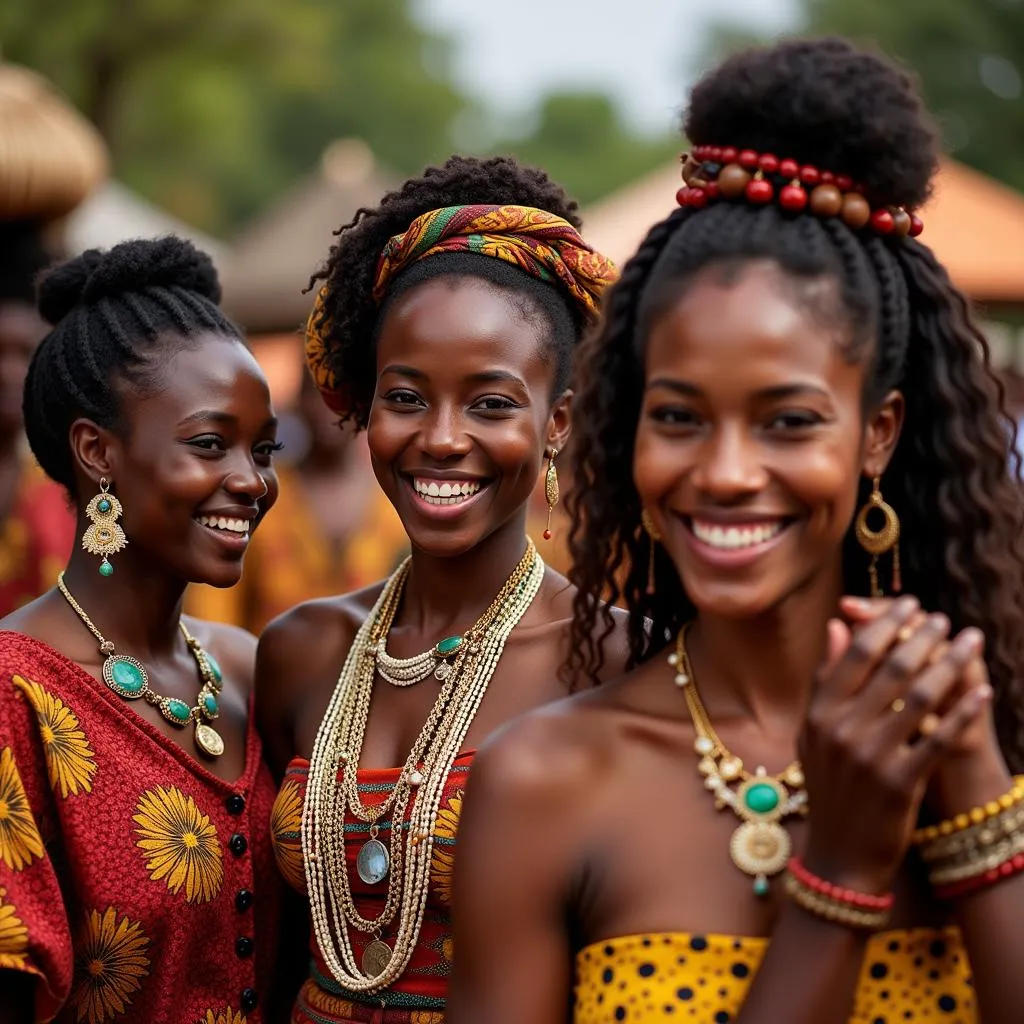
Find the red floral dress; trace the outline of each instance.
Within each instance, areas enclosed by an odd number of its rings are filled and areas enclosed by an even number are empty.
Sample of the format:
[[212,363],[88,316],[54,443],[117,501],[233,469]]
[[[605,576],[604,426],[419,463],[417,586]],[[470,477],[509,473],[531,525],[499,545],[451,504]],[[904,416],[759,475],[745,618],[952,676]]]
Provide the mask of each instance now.
[[96,1024],[118,1021],[176,1024],[253,1024],[260,1021],[274,964],[280,896],[268,827],[274,789],[250,716],[244,772],[231,784],[211,774],[88,673],[45,644],[17,633],[0,632],[0,967],[36,975],[36,1020]]
[[[312,961],[309,974],[292,1011],[291,1024],[444,1024],[444,1011],[452,958],[451,919],[450,914],[456,833],[473,752],[469,751],[456,758],[444,789],[435,825],[427,908],[417,944],[406,972],[390,988],[369,997],[350,993],[337,984],[326,967],[313,935],[311,942]],[[275,854],[283,876],[300,894],[306,892],[300,832],[301,818],[310,761],[296,757],[288,766],[273,809],[271,827]],[[361,835],[366,835],[369,826],[351,817],[344,826],[352,841],[346,843],[346,857],[354,901],[363,916],[374,918],[380,914],[387,887],[386,881],[370,886],[361,881],[354,867]],[[368,805],[383,801],[399,779],[401,768],[360,770],[358,780],[362,800]],[[350,930],[357,963],[370,937]],[[391,822],[380,822],[381,840],[387,845]]]

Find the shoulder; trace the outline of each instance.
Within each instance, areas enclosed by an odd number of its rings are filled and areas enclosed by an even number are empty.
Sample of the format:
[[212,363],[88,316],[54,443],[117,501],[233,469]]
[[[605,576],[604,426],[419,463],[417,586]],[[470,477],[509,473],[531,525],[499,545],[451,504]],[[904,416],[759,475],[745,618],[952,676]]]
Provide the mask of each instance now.
[[252,688],[257,646],[257,638],[246,630],[236,626],[184,616],[183,620],[189,631],[202,647],[213,655],[221,666],[226,679],[230,680],[246,697]]

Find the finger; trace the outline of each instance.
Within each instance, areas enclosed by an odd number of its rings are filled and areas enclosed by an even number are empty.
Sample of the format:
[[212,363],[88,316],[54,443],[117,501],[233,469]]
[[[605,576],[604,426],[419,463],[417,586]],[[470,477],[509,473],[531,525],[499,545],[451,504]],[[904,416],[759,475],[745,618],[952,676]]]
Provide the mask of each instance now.
[[823,672],[830,672],[834,670],[840,659],[849,647],[851,636],[849,628],[840,619],[828,619],[827,628],[827,636],[825,660],[823,666]]
[[[940,613],[924,616],[920,626],[914,628],[915,616],[896,631],[896,642],[864,688],[862,695],[858,697],[858,707],[854,713],[861,713],[873,722],[881,716],[891,714],[890,707],[894,701],[904,701],[917,677],[926,669],[936,647],[944,642],[950,629],[948,617]],[[903,709],[894,707],[897,712]]]
[[893,606],[894,598],[865,598],[850,596],[842,596],[839,602],[840,610],[845,617],[852,622],[860,623],[874,620]]
[[[980,631],[969,629],[960,633],[939,661],[930,665],[914,679],[911,686],[897,699],[899,706],[891,704],[884,713],[881,741],[884,748],[907,742],[916,735],[932,735],[936,730],[942,715],[937,714],[942,707],[955,706],[957,694],[960,690],[965,670],[976,660],[982,644]],[[968,689],[975,690],[987,684],[984,679]],[[928,717],[938,716],[939,722]]]
[[960,698],[929,735],[923,737],[912,746],[903,748],[905,752],[901,770],[908,782],[923,779],[930,775],[936,766],[960,737],[977,719],[984,711],[992,699],[992,689],[987,683],[971,690]]

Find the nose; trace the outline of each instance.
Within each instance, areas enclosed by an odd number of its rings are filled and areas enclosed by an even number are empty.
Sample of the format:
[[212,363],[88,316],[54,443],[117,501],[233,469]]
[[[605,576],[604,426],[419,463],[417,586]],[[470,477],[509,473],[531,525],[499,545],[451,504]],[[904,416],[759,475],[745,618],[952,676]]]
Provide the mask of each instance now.
[[723,424],[718,426],[703,445],[693,475],[694,485],[712,499],[722,502],[732,501],[762,490],[767,482],[767,473],[761,460],[759,447],[748,431],[740,426]]
[[252,501],[258,501],[266,496],[269,490],[269,483],[249,454],[240,455],[231,467],[229,472],[224,481],[224,487],[230,493],[248,498]]
[[424,453],[437,461],[443,461],[466,455],[472,449],[472,440],[466,433],[461,410],[452,404],[442,404],[438,403],[429,411],[421,426],[421,446]]

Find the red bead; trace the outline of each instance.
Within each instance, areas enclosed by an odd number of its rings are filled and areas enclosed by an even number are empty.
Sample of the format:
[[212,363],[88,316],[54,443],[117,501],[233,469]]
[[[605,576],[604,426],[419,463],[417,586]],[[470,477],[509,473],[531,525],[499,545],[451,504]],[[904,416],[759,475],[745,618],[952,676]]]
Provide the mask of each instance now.
[[1005,861],[999,868],[1000,874],[1005,877],[1007,877],[1014,873],[1014,867],[1011,861]]
[[731,146],[721,148],[721,161],[724,163],[732,163],[736,161],[738,157],[738,154],[736,148]]
[[1012,862],[1017,870],[1024,869],[1024,853],[1019,853],[1014,856]]
[[719,187],[717,182],[709,182],[703,189],[705,195],[708,200],[718,199],[719,195]]
[[781,206],[785,209],[791,212],[798,212],[802,210],[806,207],[808,201],[807,192],[799,185],[791,184],[782,188],[779,194],[779,201]]
[[712,161],[717,162],[722,159],[722,148],[717,146],[708,147],[708,159]]
[[763,154],[759,157],[758,164],[761,170],[766,173],[775,173],[779,167],[779,161],[777,157],[772,154]]
[[912,237],[916,237],[921,234],[924,228],[923,221],[915,215],[911,215],[911,226],[908,234]]
[[853,186],[852,178],[846,175],[837,175],[835,178],[835,185],[842,191],[850,191]]
[[821,180],[821,175],[819,170],[815,167],[811,165],[805,165],[800,170],[800,180],[806,184],[813,186],[819,184]]
[[684,207],[688,205],[688,198],[690,190],[689,188],[684,186],[678,189],[676,195],[676,201],[679,206]]
[[690,190],[689,206],[698,209],[704,208],[707,202],[707,198],[703,188],[695,188]]
[[552,532],[548,529],[543,530],[543,538],[546,540],[550,540],[552,537]]
[[748,168],[755,168],[758,164],[758,155],[755,151],[748,149],[740,151],[738,159],[741,166]]
[[796,160],[789,159],[783,159],[780,163],[778,172],[787,178],[796,178],[799,173],[799,166]]
[[873,230],[880,234],[890,234],[894,230],[895,224],[892,214],[887,209],[878,209],[871,214],[870,223]]
[[833,173],[829,171],[821,171],[821,183],[826,184],[831,184],[835,182],[835,177]]
[[771,184],[767,181],[763,179],[755,179],[748,184],[745,191],[748,200],[753,203],[760,204],[770,203],[774,195],[774,190]]

